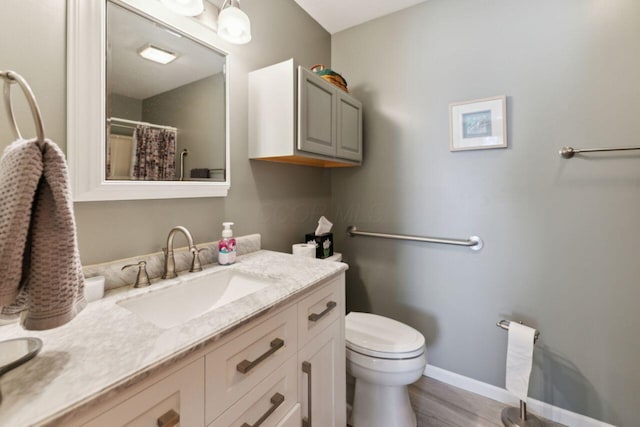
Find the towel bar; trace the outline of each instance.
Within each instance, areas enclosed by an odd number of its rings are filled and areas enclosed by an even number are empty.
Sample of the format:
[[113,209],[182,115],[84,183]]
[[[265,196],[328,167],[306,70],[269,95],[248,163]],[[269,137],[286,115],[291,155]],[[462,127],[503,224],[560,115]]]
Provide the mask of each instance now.
[[640,146],[632,146],[628,147],[617,147],[605,148],[583,149],[575,149],[572,147],[563,147],[559,152],[562,158],[568,159],[572,158],[576,154],[585,153],[600,152],[623,151],[640,150]]
[[11,85],[16,82],[21,88],[29,104],[35,124],[38,144],[41,150],[44,148],[45,134],[42,116],[34,94],[30,86],[22,76],[13,71],[4,71],[0,70],[0,77],[4,79],[4,100],[8,117],[15,137],[18,139],[23,139],[18,126],[13,110],[11,99]]
[[364,231],[359,231],[354,225],[347,227],[347,232],[351,237],[356,236],[362,236],[383,238],[390,239],[414,241],[431,243],[464,246],[469,247],[471,250],[478,251],[483,248],[483,241],[477,236],[472,236],[467,240],[430,237],[413,236],[405,235],[380,233]]

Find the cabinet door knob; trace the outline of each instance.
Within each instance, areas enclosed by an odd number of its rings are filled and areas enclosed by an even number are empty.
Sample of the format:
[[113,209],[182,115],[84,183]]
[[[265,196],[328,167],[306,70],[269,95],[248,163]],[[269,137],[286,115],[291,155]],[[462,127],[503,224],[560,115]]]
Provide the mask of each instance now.
[[284,342],[281,338],[277,338],[272,340],[270,344],[270,349],[253,361],[245,360],[237,364],[237,371],[245,374],[254,368],[263,361],[276,352],[276,351],[284,346]]
[[302,364],[302,372],[308,375],[307,390],[307,402],[308,404],[307,417],[304,417],[302,421],[302,427],[312,427],[312,366],[310,362],[304,361]]
[[257,427],[261,426],[272,413],[284,402],[285,398],[281,393],[275,393],[271,398],[271,402],[272,406],[257,420],[255,424],[251,425],[246,422],[242,424],[242,427]]
[[157,427],[174,427],[178,425],[180,421],[180,415],[175,410],[171,409],[157,419]]
[[326,305],[326,309],[320,313],[313,313],[308,316],[308,320],[315,322],[319,320],[326,315],[333,309],[338,305],[335,301],[328,301]]

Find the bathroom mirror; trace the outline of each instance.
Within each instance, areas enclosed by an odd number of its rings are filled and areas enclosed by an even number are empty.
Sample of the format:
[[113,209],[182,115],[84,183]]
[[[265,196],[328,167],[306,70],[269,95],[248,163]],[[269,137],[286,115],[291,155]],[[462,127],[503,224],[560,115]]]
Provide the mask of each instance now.
[[226,196],[230,184],[229,171],[228,54],[216,47],[218,40],[214,32],[193,19],[172,13],[159,2],[139,0],[103,0],[94,2],[68,0],[68,141],[67,148],[74,201],[176,198]]
[[107,137],[106,180],[149,180],[153,181],[198,180],[225,181],[225,72],[226,56],[190,38],[177,33],[163,25],[110,2],[107,5],[107,48],[106,67],[107,112],[106,127]]

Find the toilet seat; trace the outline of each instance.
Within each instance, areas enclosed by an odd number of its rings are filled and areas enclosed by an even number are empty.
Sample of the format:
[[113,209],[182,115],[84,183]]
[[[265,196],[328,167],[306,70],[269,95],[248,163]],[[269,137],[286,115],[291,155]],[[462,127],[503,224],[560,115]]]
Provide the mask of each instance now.
[[346,347],[355,352],[371,357],[383,359],[408,359],[418,357],[425,352],[425,340],[423,335],[415,329],[395,320],[369,313],[351,312],[345,317],[345,335]]

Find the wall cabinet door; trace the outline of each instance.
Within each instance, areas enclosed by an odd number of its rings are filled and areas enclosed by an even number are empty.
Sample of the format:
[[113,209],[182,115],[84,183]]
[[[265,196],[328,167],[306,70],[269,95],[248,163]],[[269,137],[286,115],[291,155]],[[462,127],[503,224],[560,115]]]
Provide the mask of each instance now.
[[362,105],[360,102],[338,90],[337,93],[337,130],[336,134],[337,138],[337,149],[336,153],[337,157],[357,161],[362,161]]
[[336,156],[336,121],[337,117],[336,108],[336,91],[327,85],[325,81],[309,70],[298,67],[298,89],[299,93],[298,110],[298,149],[303,151],[330,156]]
[[299,379],[300,400],[302,405],[303,427],[344,427],[346,423],[346,392],[345,369],[345,352],[340,321],[335,321],[305,346],[299,353],[300,372]]

